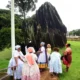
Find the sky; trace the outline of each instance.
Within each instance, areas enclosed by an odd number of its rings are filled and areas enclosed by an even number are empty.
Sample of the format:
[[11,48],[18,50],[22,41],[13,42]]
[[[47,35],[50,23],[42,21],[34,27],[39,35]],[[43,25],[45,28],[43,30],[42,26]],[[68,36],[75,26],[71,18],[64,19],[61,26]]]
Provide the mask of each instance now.
[[[30,16],[35,13],[37,9],[39,9],[40,6],[45,2],[50,2],[56,9],[57,10],[60,17],[63,22],[67,28],[68,32],[69,31],[77,29],[80,29],[80,0],[38,0],[37,4],[36,5],[36,10],[34,12],[30,12],[26,15]],[[1,0],[0,5],[0,9],[6,9],[6,5],[9,3],[7,2],[11,0]]]

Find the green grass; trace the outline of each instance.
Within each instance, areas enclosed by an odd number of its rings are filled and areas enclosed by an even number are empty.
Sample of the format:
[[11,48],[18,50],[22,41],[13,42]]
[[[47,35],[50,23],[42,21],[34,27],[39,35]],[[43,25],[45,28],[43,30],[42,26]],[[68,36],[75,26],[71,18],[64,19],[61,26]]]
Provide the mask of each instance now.
[[70,66],[69,72],[64,72],[65,68],[64,64],[63,67],[63,72],[61,76],[60,74],[60,80],[80,80],[80,42],[78,41],[68,41],[68,43],[71,43],[72,53],[72,61],[71,68]]
[[[59,80],[80,80],[80,42],[78,41],[69,41],[67,42],[71,43],[72,53],[72,63],[70,67],[69,72],[64,72],[65,68],[65,65],[63,65],[63,73],[60,75]],[[0,52],[0,69],[5,68],[8,66],[9,59],[11,58],[11,49],[5,49],[5,50]],[[64,48],[60,50],[61,54],[63,52],[65,48]]]
[[9,60],[11,57],[11,48],[6,49],[8,48],[4,49],[4,50],[0,52],[0,69],[7,68]]

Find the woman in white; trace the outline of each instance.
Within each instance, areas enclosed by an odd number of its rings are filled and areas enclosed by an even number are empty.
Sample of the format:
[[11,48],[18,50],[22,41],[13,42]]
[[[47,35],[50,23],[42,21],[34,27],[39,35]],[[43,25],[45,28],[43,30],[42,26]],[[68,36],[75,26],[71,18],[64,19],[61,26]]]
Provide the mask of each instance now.
[[47,61],[47,53],[44,46],[46,44],[43,42],[40,43],[40,48],[38,52],[36,53],[39,53],[38,59],[38,63],[40,70],[41,71],[43,71],[46,67],[47,69],[47,64],[48,66]]
[[29,47],[27,50],[28,52],[25,56],[24,62],[22,70],[22,80],[40,80],[40,73],[39,68],[36,62],[37,61],[37,57],[35,53],[34,55],[34,48],[33,47]]
[[14,80],[21,80],[22,76],[22,72],[23,60],[24,56],[21,51],[21,47],[22,46],[18,45],[14,48],[16,49],[11,59],[10,60],[7,73],[9,76],[13,76]]
[[57,75],[60,73],[62,73],[62,68],[61,59],[60,61],[61,57],[61,54],[60,56],[59,50],[56,46],[53,50],[54,52],[53,51],[51,55],[50,56],[50,63],[49,61],[50,66],[50,68],[49,66],[50,72],[51,74],[55,73]]

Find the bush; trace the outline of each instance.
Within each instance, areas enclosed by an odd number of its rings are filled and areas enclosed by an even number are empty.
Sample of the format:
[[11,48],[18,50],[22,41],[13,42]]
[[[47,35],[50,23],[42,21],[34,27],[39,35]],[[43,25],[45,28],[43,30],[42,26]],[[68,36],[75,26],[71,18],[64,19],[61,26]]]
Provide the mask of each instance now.
[[11,42],[11,29],[9,28],[2,28],[0,31],[0,50],[4,49],[5,47],[9,47]]
[[[2,50],[7,47],[10,47],[11,45],[11,29],[9,28],[2,28],[0,31],[0,50]],[[16,29],[15,32],[15,40],[16,44],[21,43],[22,43],[23,40],[22,33],[21,29]]]

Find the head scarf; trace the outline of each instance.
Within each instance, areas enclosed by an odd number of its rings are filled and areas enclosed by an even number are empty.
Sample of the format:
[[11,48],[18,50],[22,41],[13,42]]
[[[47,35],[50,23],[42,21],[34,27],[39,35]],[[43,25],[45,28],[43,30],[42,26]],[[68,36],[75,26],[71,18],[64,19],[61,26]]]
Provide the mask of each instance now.
[[17,50],[22,47],[20,45],[16,45],[15,48]]
[[30,47],[27,49],[29,53],[33,53],[33,49],[34,48]]
[[40,44],[44,46],[45,44],[45,42],[41,42]]

